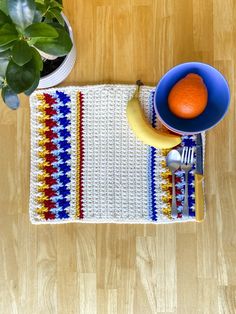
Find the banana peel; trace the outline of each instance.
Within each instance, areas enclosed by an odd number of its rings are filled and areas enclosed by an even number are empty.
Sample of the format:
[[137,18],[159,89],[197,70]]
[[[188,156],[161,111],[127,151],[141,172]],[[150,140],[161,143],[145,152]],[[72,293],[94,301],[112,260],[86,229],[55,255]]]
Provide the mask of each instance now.
[[146,144],[154,147],[160,149],[168,149],[176,146],[181,143],[181,137],[178,135],[163,132],[153,128],[147,119],[142,108],[139,98],[140,86],[140,81],[137,82],[138,85],[134,94],[132,98],[128,101],[126,111],[128,122],[131,129],[137,137],[140,140]]

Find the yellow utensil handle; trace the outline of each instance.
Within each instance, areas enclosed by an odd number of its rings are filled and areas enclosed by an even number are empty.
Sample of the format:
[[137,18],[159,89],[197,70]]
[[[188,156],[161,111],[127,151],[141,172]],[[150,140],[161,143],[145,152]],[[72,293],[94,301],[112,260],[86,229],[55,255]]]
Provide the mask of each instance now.
[[200,174],[195,174],[195,209],[196,219],[199,223],[200,222],[204,220],[204,203],[203,184],[203,180],[204,176]]

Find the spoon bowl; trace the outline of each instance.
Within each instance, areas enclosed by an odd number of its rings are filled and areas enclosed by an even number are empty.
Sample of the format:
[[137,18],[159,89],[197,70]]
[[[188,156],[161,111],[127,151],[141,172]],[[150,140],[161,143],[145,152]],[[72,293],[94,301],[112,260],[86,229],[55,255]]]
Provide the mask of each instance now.
[[175,170],[179,169],[181,162],[181,156],[179,152],[180,151],[178,151],[174,149],[170,151],[167,156],[166,159],[167,166],[170,170],[172,172],[177,171]]

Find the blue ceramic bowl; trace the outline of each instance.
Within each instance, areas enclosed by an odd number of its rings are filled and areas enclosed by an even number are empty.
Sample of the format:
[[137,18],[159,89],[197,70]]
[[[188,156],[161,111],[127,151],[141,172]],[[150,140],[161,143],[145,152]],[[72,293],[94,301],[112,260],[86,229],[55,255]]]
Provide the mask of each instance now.
[[[176,66],[167,72],[160,80],[155,92],[155,100],[154,104],[157,115],[160,120],[166,127],[174,132],[182,134],[193,134],[208,130],[213,127],[221,121],[225,115],[229,107],[230,99],[230,92],[228,84],[225,78],[218,70],[207,64],[196,62],[191,62],[185,63]],[[168,104],[168,96],[171,89],[177,82],[190,73],[195,73],[201,76],[203,79],[208,91],[208,102],[206,108],[202,114],[195,118],[191,119],[184,119],[176,117],[169,109]]]

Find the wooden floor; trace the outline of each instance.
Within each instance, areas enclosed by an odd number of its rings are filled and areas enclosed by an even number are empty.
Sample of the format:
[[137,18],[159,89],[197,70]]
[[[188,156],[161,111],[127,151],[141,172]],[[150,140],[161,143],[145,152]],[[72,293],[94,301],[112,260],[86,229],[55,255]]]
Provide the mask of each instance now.
[[65,12],[72,24],[78,50],[78,56],[75,68],[64,84],[133,83],[140,78],[147,84],[155,85],[163,74],[174,65],[188,61],[200,61],[212,64],[226,76],[230,84],[232,95],[230,112],[221,124],[208,133],[206,164],[206,186],[207,220],[200,224],[190,223],[176,226],[84,225],[34,226],[29,223],[28,211],[30,155],[29,103],[27,98],[22,97],[21,108],[16,112],[10,111],[0,104],[0,261],[0,313],[41,314],[101,313],[114,314],[202,313],[211,314],[221,313],[228,314],[236,313],[236,114],[235,106],[236,62],[236,5],[234,0],[69,0],[64,0]]

